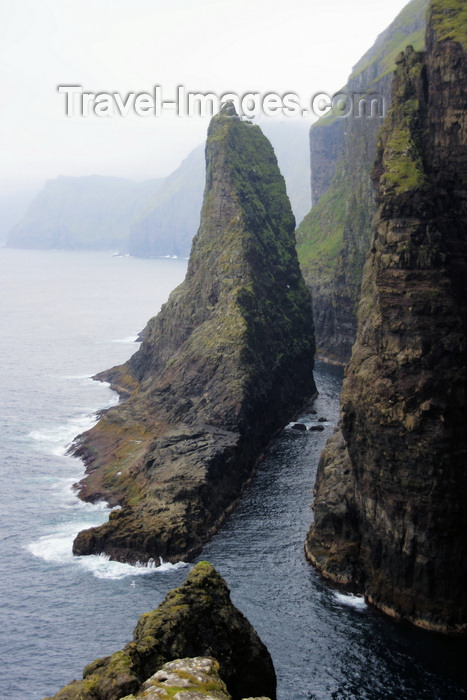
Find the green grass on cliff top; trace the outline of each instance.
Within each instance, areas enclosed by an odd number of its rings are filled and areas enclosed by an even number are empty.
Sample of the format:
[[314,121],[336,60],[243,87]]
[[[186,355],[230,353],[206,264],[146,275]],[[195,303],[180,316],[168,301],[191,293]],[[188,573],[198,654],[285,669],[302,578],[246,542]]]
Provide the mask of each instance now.
[[343,234],[345,226],[347,194],[341,182],[339,186],[331,186],[301,223],[297,230],[297,251],[300,264],[307,284],[311,276],[318,267],[323,272],[332,270],[343,241]]
[[356,77],[376,63],[381,64],[378,74],[378,79],[395,70],[395,60],[398,54],[405,49],[407,45],[412,45],[417,52],[425,48],[425,26],[408,32],[407,29],[424,18],[430,0],[412,0],[399,14],[387,29],[377,39],[374,45],[355,66],[349,80]]
[[[311,276],[318,271],[326,276],[331,274],[337,260],[347,219],[353,213],[347,209],[351,194],[349,182],[342,174],[335,176],[331,186],[301,223],[297,230],[297,249],[302,270],[308,285]],[[410,43],[416,51],[424,49],[425,24],[424,19],[429,0],[412,0],[399,14],[392,23],[377,39],[375,43],[356,65],[349,79],[349,83],[362,73],[376,64],[378,76],[376,80],[393,71],[396,66],[395,61],[398,54]],[[313,125],[312,129],[329,127],[338,118],[331,115],[326,115]],[[407,179],[414,174],[406,172]]]
[[[425,24],[419,29],[410,31],[406,29],[423,20],[430,0],[412,0],[402,10],[387,29],[380,34],[373,45],[363,56],[354,67],[346,85],[341,91],[345,92],[350,82],[369,69],[375,64],[380,64],[376,81],[395,70],[396,66],[395,60],[399,53],[405,50],[407,45],[411,45],[417,52],[425,49]],[[329,127],[340,116],[328,114],[319,119],[312,127],[312,129]],[[452,2],[462,3],[466,0],[448,0]],[[446,0],[437,0],[442,4]],[[372,83],[366,87],[370,88]]]
[[466,0],[431,0],[432,25],[437,39],[442,40],[451,39],[461,44],[467,48],[467,4]]

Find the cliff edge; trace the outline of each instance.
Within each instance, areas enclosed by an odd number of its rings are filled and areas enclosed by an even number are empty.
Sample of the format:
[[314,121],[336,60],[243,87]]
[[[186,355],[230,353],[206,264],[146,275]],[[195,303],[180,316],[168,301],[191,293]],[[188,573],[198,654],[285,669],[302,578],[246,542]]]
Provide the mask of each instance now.
[[310,146],[312,209],[297,228],[297,248],[303,275],[312,295],[318,357],[344,365],[349,360],[357,326],[356,315],[360,292],[364,265],[371,241],[371,223],[376,211],[371,174],[376,155],[378,136],[385,114],[391,103],[391,88],[396,56],[409,44],[418,50],[424,49],[425,17],[428,0],[411,0],[354,67],[342,94],[346,95],[345,107],[340,113],[337,105],[333,113],[318,120],[310,129]]
[[[276,699],[276,676],[269,652],[250,623],[231,602],[229,590],[224,580],[208,562],[200,562],[191,571],[181,586],[169,592],[158,608],[140,616],[131,641],[121,650],[107,657],[96,659],[85,667],[82,680],[75,680],[63,688],[53,697],[44,700],[116,700],[137,694],[137,697],[177,698],[180,690],[180,698],[205,698],[206,691],[211,691],[210,696],[227,700],[240,700],[249,696],[267,694],[271,700]],[[185,657],[195,657],[191,663],[170,663]],[[178,672],[178,683],[166,682]],[[200,672],[202,676],[207,673],[209,677],[196,683]],[[206,666],[205,660],[197,657],[210,657],[211,663]]]
[[80,497],[90,500],[104,499],[122,508],[111,513],[108,523],[79,533],[72,549],[78,555],[104,552],[115,559],[132,562],[163,558],[172,561],[191,558],[218,527],[244,487],[266,445],[316,391],[312,374],[314,349],[311,302],[299,268],[294,242],[294,219],[272,147],[258,127],[241,120],[230,103],[210,123],[206,147],[206,182],[200,227],[193,244],[185,281],[173,292],[159,314],[148,323],[140,350],[124,365],[98,375],[128,397],[122,404],[106,412],[96,426],[78,438],[73,449],[87,464],[87,476],[80,486]]
[[369,601],[388,613],[431,630],[463,633],[467,632],[467,432],[467,225],[467,5],[459,0],[431,0],[428,13],[425,54],[409,48],[398,57],[393,89],[393,104],[382,131],[374,173],[378,210],[374,223],[371,251],[365,267],[358,317],[358,336],[346,371],[341,398],[341,421],[321,457],[315,490],[314,519],[305,548],[311,560],[328,579],[363,590]]

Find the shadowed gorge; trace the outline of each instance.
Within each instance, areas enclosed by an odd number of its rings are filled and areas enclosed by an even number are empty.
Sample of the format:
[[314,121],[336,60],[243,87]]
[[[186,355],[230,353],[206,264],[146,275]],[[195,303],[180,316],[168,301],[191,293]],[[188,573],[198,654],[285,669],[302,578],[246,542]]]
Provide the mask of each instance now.
[[160,557],[173,561],[192,557],[220,524],[248,481],[256,462],[275,433],[316,393],[312,374],[314,350],[313,325],[310,299],[300,272],[294,244],[294,219],[272,148],[259,128],[241,120],[229,104],[211,122],[206,145],[206,185],[199,232],[194,240],[185,281],[171,295],[159,314],[148,323],[141,348],[126,364],[98,375],[128,397],[122,404],[106,412],[95,427],[78,438],[74,452],[85,459],[88,475],[81,485],[81,497],[90,500],[103,499],[123,507],[112,512],[107,524],[81,532],[74,541],[74,554],[106,553],[121,561],[146,561]]
[[305,545],[309,557],[328,579],[363,590],[369,601],[393,616],[405,618],[419,626],[445,632],[467,631],[467,477],[466,468],[467,314],[466,297],[467,237],[465,225],[467,194],[467,27],[465,3],[435,0],[429,6],[425,53],[417,53],[410,47],[398,57],[393,89],[393,104],[381,134],[374,173],[378,210],[374,223],[371,251],[365,267],[358,317],[358,332],[341,393],[341,423],[322,454],[315,490],[315,520]]

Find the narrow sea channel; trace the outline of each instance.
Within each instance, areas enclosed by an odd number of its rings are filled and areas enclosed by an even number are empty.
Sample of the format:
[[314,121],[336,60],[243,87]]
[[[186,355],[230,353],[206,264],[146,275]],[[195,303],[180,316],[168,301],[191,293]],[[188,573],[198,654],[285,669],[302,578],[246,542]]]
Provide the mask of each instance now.
[[[0,435],[0,570],[2,583],[0,601],[1,700],[39,700],[80,675],[85,663],[122,647],[130,638],[139,614],[158,606],[168,590],[183,582],[189,565],[139,569],[97,557],[72,558],[71,541],[79,529],[107,518],[106,507],[85,505],[74,496],[70,486],[83,474],[80,462],[65,455],[66,447],[76,434],[92,424],[94,412],[116,401],[108,387],[91,381],[91,374],[126,360],[136,348],[134,338],[184,276],[186,261],[114,258],[108,253],[19,251],[0,249]],[[278,678],[278,700],[293,700],[365,698],[369,700],[466,698],[466,644],[399,625],[367,607],[361,599],[330,590],[304,558],[303,543],[311,519],[312,490],[320,451],[337,422],[341,370],[318,363],[315,376],[319,392],[314,414],[302,417],[308,424],[326,417],[323,432],[284,430],[272,444],[241,504],[199,558],[211,560],[228,582],[235,603],[253,623],[272,654]]]

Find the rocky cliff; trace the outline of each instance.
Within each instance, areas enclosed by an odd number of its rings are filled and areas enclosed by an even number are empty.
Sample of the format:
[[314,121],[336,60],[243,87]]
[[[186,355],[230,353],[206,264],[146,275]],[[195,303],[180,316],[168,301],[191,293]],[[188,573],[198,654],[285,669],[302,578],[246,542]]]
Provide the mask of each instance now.
[[81,485],[81,497],[92,500],[102,498],[122,508],[111,513],[108,524],[81,532],[74,542],[75,555],[105,552],[115,559],[130,561],[165,558],[173,561],[192,557],[221,522],[251,476],[255,464],[272,437],[315,391],[312,373],[314,350],[311,301],[301,275],[294,244],[294,219],[272,147],[257,126],[242,121],[228,105],[211,121],[206,146],[206,184],[200,227],[193,244],[185,281],[174,291],[158,315],[148,323],[140,350],[125,364],[99,376],[130,396],[120,405],[106,412],[97,425],[79,438],[74,451],[85,459],[88,475]]
[[358,333],[342,389],[340,425],[322,454],[315,491],[315,520],[306,543],[307,554],[328,579],[362,589],[370,602],[387,612],[423,627],[448,632],[467,632],[467,432],[467,226],[467,7],[462,0],[432,0],[429,7],[425,54],[408,49],[398,57],[391,108],[380,139],[374,173],[378,207],[368,261],[365,267],[358,317]]
[[[134,631],[133,638],[124,648],[108,657],[96,659],[85,667],[82,680],[76,680],[61,689],[54,697],[44,700],[115,700],[131,697],[177,698],[177,692],[181,691],[180,700],[219,698],[227,700],[240,700],[249,696],[263,695],[264,700],[276,700],[276,680],[274,668],[269,653],[256,632],[244,616],[231,602],[229,590],[224,580],[208,562],[201,562],[192,569],[183,585],[169,592],[158,608],[140,617]],[[189,661],[174,661],[185,657],[195,657]],[[196,657],[210,657],[202,660]]]
[[348,98],[341,115],[338,104],[333,113],[319,120],[310,130],[312,209],[297,229],[298,254],[305,280],[312,293],[318,355],[327,359],[343,363],[349,359],[356,332],[356,309],[360,292],[363,268],[371,237],[371,221],[376,210],[371,179],[371,171],[375,158],[378,133],[383,121],[383,113],[390,103],[392,75],[396,55],[409,43],[416,49],[423,49],[426,6],[429,0],[412,0],[393,22],[377,39],[373,47],[365,54],[354,68],[347,84],[342,91]]
[[264,118],[259,121],[259,126],[272,145],[277,158],[280,170],[285,179],[287,192],[296,221],[301,221],[310,209],[310,163],[308,151],[309,131],[309,122],[301,117],[294,118],[286,117],[282,120],[276,117]]

